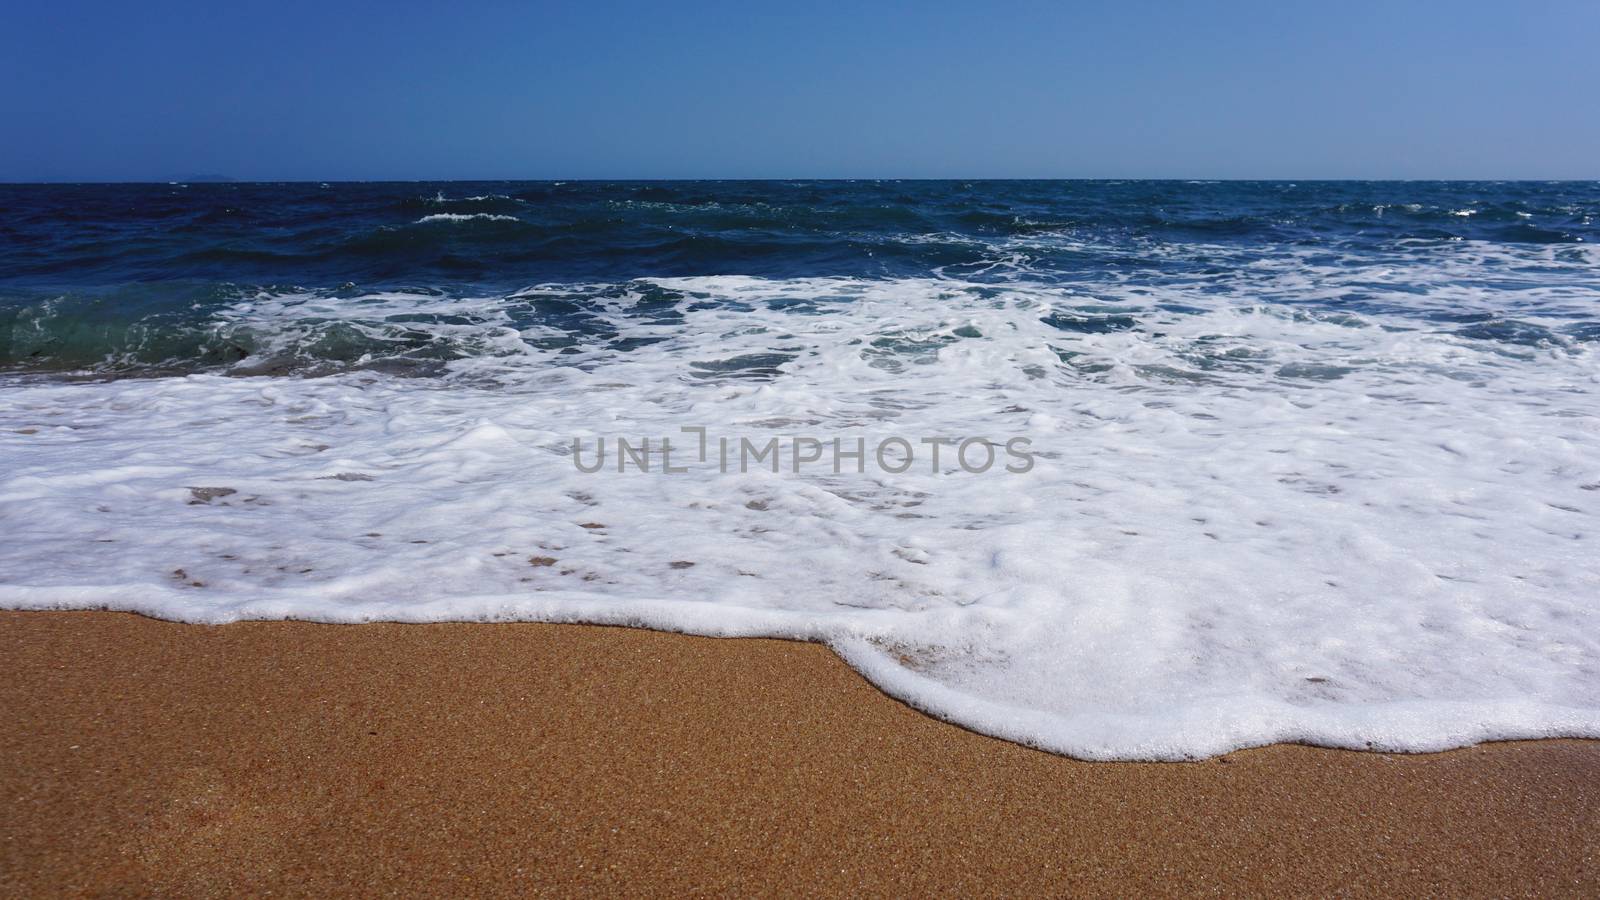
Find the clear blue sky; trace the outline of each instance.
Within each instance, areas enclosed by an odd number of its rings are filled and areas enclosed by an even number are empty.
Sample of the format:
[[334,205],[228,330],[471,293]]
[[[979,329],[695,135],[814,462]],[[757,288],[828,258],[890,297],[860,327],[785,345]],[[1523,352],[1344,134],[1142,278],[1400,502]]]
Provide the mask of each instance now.
[[845,177],[1600,178],[1600,0],[1317,2],[794,2],[346,3],[258,2],[156,3],[12,0],[0,33],[0,180],[164,180],[211,172],[246,179]]

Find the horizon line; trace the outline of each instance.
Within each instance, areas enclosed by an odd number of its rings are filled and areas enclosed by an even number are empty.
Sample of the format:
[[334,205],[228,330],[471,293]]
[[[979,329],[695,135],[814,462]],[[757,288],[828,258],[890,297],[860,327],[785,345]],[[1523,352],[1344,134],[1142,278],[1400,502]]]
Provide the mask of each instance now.
[[477,183],[666,183],[793,182],[1176,182],[1197,184],[1216,183],[1569,183],[1600,182],[1600,177],[1564,177],[1560,178],[1518,177],[1433,178],[1421,177],[1203,177],[1157,176],[1118,177],[1100,176],[1048,177],[1040,176],[1014,177],[979,176],[845,177],[586,177],[560,178],[391,178],[359,179],[341,178],[321,179],[313,178],[257,179],[208,176],[185,179],[73,179],[15,180],[0,178],[0,186],[42,186],[57,185],[80,186],[106,185],[151,186],[201,185],[374,184]]

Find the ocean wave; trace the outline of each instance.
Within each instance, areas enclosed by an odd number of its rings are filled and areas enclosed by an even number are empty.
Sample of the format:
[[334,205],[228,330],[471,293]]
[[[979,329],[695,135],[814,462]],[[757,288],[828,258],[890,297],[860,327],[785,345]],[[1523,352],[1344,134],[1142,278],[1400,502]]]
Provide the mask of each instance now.
[[[627,347],[637,326],[677,322],[703,302],[743,309],[739,298],[720,291],[700,300],[663,286],[679,282],[657,278],[606,284],[558,284],[481,295],[435,290],[362,291],[352,286],[331,291],[213,285],[145,285],[104,294],[44,294],[0,299],[0,370],[113,375],[206,371],[324,374],[349,368],[386,367],[436,375],[442,363],[479,357],[536,358],[541,349],[556,345],[563,353]],[[1215,265],[1197,266],[1195,260],[1217,261],[1240,255],[1226,244],[1147,245],[1135,255],[1117,256],[1120,246],[1069,232],[983,239],[935,234],[933,252],[915,250],[916,259],[935,262],[932,279],[892,279],[889,283],[940,283],[953,302],[965,297],[1027,296],[1056,310],[1040,320],[1059,333],[1155,332],[1220,309],[1388,321],[1391,328],[1487,342],[1498,352],[1579,351],[1595,321],[1592,273],[1600,247],[1549,245],[1516,250],[1482,242],[1416,243],[1404,265],[1306,249],[1240,257],[1241,267],[1220,281]],[[663,239],[657,246],[663,257],[731,252],[698,239]],[[415,238],[402,230],[343,248],[346,254],[384,253]],[[1041,272],[1042,259],[1081,258],[1095,270],[1082,274]],[[800,246],[778,242],[750,249],[751,259],[803,251]],[[794,311],[827,310],[820,297],[794,298]],[[611,303],[619,295],[654,299],[622,308]],[[555,252],[573,237],[540,244],[542,252]],[[898,238],[915,246],[916,235]]]
[[480,213],[437,213],[424,216],[416,220],[415,224],[423,224],[440,222],[457,223],[476,221],[507,222],[513,222],[520,221],[514,216],[478,212]]
[[[1592,524],[1600,513],[1600,254],[1589,219],[1600,198],[1593,185],[943,184],[798,182],[305,187],[199,186],[168,195],[2,187],[11,252],[0,260],[0,509],[27,516],[0,544],[0,607],[125,609],[202,623],[245,619],[582,621],[823,641],[884,690],[951,721],[1034,746],[1090,758],[1187,759],[1278,740],[1416,752],[1499,738],[1600,735],[1600,574]],[[769,455],[722,470],[749,445]]]
[[[217,320],[293,355],[352,339],[368,349],[322,379],[197,376],[77,384],[26,381],[0,393],[0,499],[29,511],[29,527],[0,546],[0,605],[35,608],[109,607],[195,621],[290,617],[328,621],[486,619],[617,622],[717,634],[764,634],[826,641],[885,690],[958,723],[1048,749],[1091,758],[1179,759],[1281,740],[1392,750],[1432,750],[1490,738],[1600,734],[1592,673],[1600,663],[1600,623],[1590,601],[1600,586],[1584,523],[1599,514],[1600,357],[1588,343],[1559,340],[1567,322],[1530,316],[1467,323],[1267,304],[1191,291],[1127,292],[933,279],[772,279],[723,276],[533,287],[490,299],[395,291],[343,297],[266,294],[237,298]],[[716,471],[715,454],[686,473],[583,474],[574,466],[573,441],[671,439],[685,460],[696,440],[684,425],[738,440],[904,440],[919,453],[913,470],[843,469]],[[921,439],[978,437],[997,446],[1025,437],[1036,455],[1027,474],[968,474],[951,458],[931,467]],[[412,356],[415,340],[438,360],[434,378],[396,378],[369,363]]]
[[498,193],[488,193],[459,197],[448,197],[441,191],[430,197],[408,197],[398,202],[399,209],[410,211],[443,210],[467,214],[476,213],[517,213],[527,207],[527,201],[521,198]]

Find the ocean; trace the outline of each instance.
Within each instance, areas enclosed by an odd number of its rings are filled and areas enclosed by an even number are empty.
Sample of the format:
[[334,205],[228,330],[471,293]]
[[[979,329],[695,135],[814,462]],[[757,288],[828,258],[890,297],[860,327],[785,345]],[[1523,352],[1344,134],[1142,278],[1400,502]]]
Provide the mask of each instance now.
[[1600,734],[1600,182],[766,182],[0,185],[0,608],[127,610],[186,622],[524,620],[623,624],[715,635],[763,635],[822,641],[891,696],[980,732],[1087,759],[1191,759],[1284,740],[1381,751],[1431,751],[1498,739]]

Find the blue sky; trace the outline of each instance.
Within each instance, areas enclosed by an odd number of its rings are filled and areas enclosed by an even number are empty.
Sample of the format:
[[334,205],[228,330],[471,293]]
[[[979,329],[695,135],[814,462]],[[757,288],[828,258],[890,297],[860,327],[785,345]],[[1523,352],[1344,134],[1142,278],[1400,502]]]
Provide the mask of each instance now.
[[234,2],[141,4],[54,0],[11,4],[0,39],[0,180],[164,180],[214,172],[244,179],[851,177],[1600,178],[1600,2],[1169,2],[678,3],[592,2],[489,4]]

